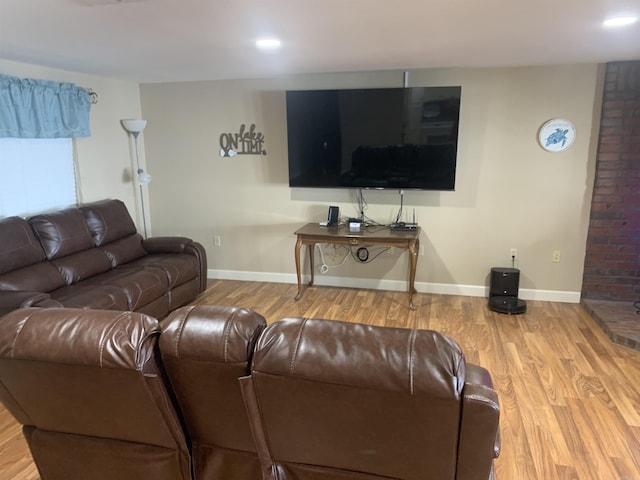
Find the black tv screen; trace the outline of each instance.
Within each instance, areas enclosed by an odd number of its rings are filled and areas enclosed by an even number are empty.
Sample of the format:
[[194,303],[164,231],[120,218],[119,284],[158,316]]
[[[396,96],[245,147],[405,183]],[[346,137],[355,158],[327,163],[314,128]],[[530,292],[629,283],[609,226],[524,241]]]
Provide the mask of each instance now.
[[456,163],[461,86],[447,87],[429,87],[323,90],[295,90],[286,92],[286,100],[289,170],[289,186],[294,187],[455,190]]

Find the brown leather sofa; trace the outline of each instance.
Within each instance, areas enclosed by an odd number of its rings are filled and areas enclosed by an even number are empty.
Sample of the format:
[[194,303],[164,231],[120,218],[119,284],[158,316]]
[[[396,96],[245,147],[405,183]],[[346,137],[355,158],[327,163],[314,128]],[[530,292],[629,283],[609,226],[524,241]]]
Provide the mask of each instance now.
[[499,413],[498,401],[487,370],[466,363],[459,346],[452,340],[434,331],[385,328],[342,322],[299,318],[280,321],[269,326],[262,334],[255,349],[250,377],[241,379],[265,480],[358,480],[391,479],[414,480],[486,480],[492,477],[493,460],[499,453],[498,429]]
[[[14,311],[0,319],[0,399],[24,427],[24,432],[43,480],[93,480],[145,478],[182,480],[185,476],[185,443],[189,448],[193,480],[454,480],[487,480],[493,477],[493,460],[499,455],[499,405],[487,370],[467,363],[457,343],[434,331],[389,328],[317,319],[284,319],[265,328],[264,318],[250,310],[228,307],[196,306],[177,309],[163,320],[158,350],[154,346],[159,331],[157,322],[147,316],[128,312],[30,308]],[[183,436],[177,421],[182,420]]]
[[160,319],[172,310],[189,302],[206,288],[207,267],[206,254],[202,245],[185,237],[160,237],[144,239],[139,235],[124,203],[118,200],[107,200],[31,217],[27,220],[17,217],[0,219],[0,314],[22,307],[35,306],[59,306],[82,308],[139,311]]
[[0,319],[0,399],[10,413],[24,426],[23,431],[42,480],[191,480],[189,448],[177,412],[174,408],[157,352],[157,343],[161,330],[157,320],[143,314],[102,310],[24,308],[13,311]]

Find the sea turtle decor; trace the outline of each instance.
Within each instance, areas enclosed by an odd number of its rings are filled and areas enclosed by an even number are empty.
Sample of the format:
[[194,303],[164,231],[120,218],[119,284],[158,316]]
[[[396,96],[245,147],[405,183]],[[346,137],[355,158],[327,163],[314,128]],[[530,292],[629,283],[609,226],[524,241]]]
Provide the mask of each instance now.
[[576,134],[576,130],[573,124],[568,120],[556,118],[548,121],[541,126],[538,136],[538,142],[543,149],[550,152],[561,152],[567,149],[573,144]]
[[561,147],[565,146],[567,139],[567,133],[570,131],[567,129],[556,128],[555,132],[548,136],[546,140],[545,146],[548,147],[562,142]]

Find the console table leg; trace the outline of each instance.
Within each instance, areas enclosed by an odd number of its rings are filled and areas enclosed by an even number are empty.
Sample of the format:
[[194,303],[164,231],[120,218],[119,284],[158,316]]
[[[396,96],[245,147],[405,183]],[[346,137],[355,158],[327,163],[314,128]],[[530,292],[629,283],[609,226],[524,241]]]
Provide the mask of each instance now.
[[297,278],[298,290],[295,300],[297,301],[300,299],[302,291],[301,282],[301,274],[300,255],[300,251],[302,244],[302,239],[298,236],[295,247],[295,261]]
[[309,286],[313,286],[314,278],[314,270],[315,272],[314,263],[314,257],[315,243],[312,243],[308,245],[308,247],[310,264],[311,276]]
[[409,246],[410,262],[409,287],[409,308],[412,310],[417,310],[413,302],[413,296],[416,292],[415,285],[415,277],[417,264],[417,260],[419,249],[419,238],[416,237],[415,241],[411,242]]

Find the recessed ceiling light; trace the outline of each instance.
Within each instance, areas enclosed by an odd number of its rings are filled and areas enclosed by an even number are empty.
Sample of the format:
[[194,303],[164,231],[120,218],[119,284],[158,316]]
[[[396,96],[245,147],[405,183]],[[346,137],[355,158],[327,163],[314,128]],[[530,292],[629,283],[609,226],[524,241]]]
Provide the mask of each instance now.
[[279,39],[275,38],[264,38],[262,39],[258,39],[256,42],[256,46],[261,49],[276,49],[280,47],[281,46],[281,42]]
[[616,27],[629,25],[634,23],[639,19],[635,16],[618,16],[614,17],[611,17],[605,20],[602,24],[606,27]]

